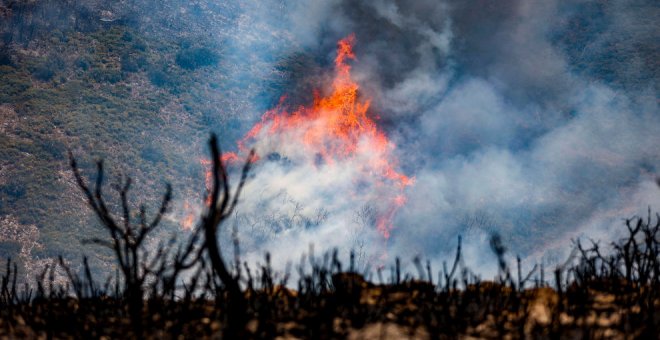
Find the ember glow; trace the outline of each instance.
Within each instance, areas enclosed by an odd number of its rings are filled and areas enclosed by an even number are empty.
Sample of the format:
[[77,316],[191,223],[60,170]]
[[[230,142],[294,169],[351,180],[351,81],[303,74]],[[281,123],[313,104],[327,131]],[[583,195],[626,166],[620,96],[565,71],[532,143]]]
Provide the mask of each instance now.
[[181,227],[185,230],[191,230],[193,226],[194,220],[196,213],[191,205],[187,202],[185,202],[183,208],[185,215],[181,221]]
[[256,150],[256,161],[273,153],[292,161],[311,163],[314,170],[320,173],[329,168],[354,167],[353,191],[345,194],[354,197],[360,196],[359,191],[364,191],[364,183],[368,183],[367,189],[375,192],[371,197],[378,200],[378,214],[375,227],[385,239],[389,238],[393,225],[392,221],[399,207],[407,201],[403,190],[415,180],[403,174],[397,169],[399,163],[393,153],[395,147],[382,130],[377,126],[374,115],[369,111],[370,99],[360,99],[358,84],[351,78],[351,67],[347,61],[356,59],[352,47],[355,41],[354,34],[338,41],[337,54],[335,58],[335,75],[329,93],[325,96],[316,91],[312,105],[299,107],[291,111],[285,106],[283,97],[278,106],[266,112],[238,143],[238,153],[229,152],[222,155],[223,160],[231,163],[244,158],[250,148]]
[[[189,203],[188,201],[184,201],[183,209],[184,217],[180,220],[180,224],[183,230],[192,230],[195,221],[195,217],[200,213],[198,208],[196,209],[194,205]],[[205,187],[207,192],[204,204],[204,206],[208,207],[211,201],[211,197],[212,175],[211,168],[212,170],[212,162],[207,159],[200,159],[199,162],[205,169]],[[223,156],[223,161],[227,161]]]

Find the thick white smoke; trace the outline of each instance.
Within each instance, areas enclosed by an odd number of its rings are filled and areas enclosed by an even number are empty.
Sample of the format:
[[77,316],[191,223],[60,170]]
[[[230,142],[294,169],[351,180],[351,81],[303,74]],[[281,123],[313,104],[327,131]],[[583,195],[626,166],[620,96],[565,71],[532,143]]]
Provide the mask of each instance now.
[[[660,192],[654,182],[660,167],[660,118],[656,101],[658,70],[651,61],[658,45],[647,41],[659,33],[643,19],[651,15],[642,10],[624,10],[623,3],[559,2],[417,1],[413,4],[394,0],[363,2],[335,1],[284,1],[279,4],[283,14],[275,19],[268,10],[245,11],[244,16],[268,24],[230,38],[243,51],[279,40],[263,59],[272,58],[274,54],[308,54],[322,60],[332,60],[336,40],[354,31],[357,37],[355,75],[364,95],[373,99],[372,109],[383,118],[378,122],[396,145],[404,173],[416,177],[416,184],[407,189],[408,202],[396,217],[391,240],[387,244],[387,254],[409,256],[419,254],[438,259],[451,253],[457,234],[466,236],[466,260],[482,268],[492,267],[487,244],[491,232],[501,233],[510,250],[531,261],[559,262],[570,247],[570,240],[585,235],[606,242],[614,238],[623,218],[660,208]],[[268,229],[254,233],[246,223],[237,223],[240,235],[245,234],[246,251],[271,251],[296,257],[312,243],[320,247],[355,248],[355,239],[350,237],[351,214],[370,204],[377,192],[365,192],[358,198],[346,194],[355,188],[353,164],[320,170],[299,165],[296,145],[267,144],[263,145],[284,158],[264,164],[256,170],[242,204],[245,214],[256,213],[251,221],[258,224],[262,212],[277,220],[273,211],[281,211],[281,216],[313,216],[324,207],[337,213],[316,227],[272,234]],[[381,248],[377,235],[366,229],[367,247]],[[265,31],[280,32],[274,35],[253,35]],[[639,9],[652,4],[639,0]],[[649,51],[634,46],[652,46]],[[269,188],[265,194],[257,188]]]

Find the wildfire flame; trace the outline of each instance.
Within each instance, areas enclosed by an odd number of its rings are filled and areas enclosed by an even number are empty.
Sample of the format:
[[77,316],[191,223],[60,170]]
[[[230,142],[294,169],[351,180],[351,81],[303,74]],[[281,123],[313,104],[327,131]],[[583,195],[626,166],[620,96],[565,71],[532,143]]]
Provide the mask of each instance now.
[[[283,97],[278,106],[266,112],[238,143],[239,154],[246,154],[250,148],[256,148],[257,154],[254,161],[269,153],[258,153],[266,151],[280,153],[284,149],[294,147],[301,148],[309,155],[316,168],[336,166],[340,162],[353,159],[355,164],[359,164],[359,173],[378,186],[394,186],[397,193],[391,197],[379,197],[384,207],[378,214],[376,227],[385,239],[389,238],[393,227],[392,221],[397,211],[407,201],[403,190],[415,180],[397,171],[398,162],[393,153],[395,146],[379,128],[369,112],[370,100],[359,100],[358,95],[359,85],[351,78],[351,67],[347,61],[356,59],[352,47],[355,41],[354,34],[338,41],[337,55],[335,59],[335,73],[331,92],[325,96],[320,95],[317,90],[314,94],[314,100],[311,106],[302,106],[292,112],[287,111]],[[222,154],[222,160],[231,163],[241,158],[234,151]]]
[[[180,221],[181,226],[183,230],[192,230],[195,221],[195,217],[198,215],[199,211],[193,205],[186,201],[183,207],[184,216]],[[211,198],[210,193],[212,185],[212,176],[211,167],[212,163],[211,160],[205,159],[200,159],[199,162],[205,169],[205,186],[208,193],[207,193],[205,201],[205,206],[209,206],[211,202]],[[223,158],[223,162],[227,162],[229,161]]]
[[193,225],[194,223],[195,213],[193,207],[187,202],[184,203],[184,207],[183,209],[186,213],[184,217],[181,221],[181,225],[184,231],[185,230],[192,230]]

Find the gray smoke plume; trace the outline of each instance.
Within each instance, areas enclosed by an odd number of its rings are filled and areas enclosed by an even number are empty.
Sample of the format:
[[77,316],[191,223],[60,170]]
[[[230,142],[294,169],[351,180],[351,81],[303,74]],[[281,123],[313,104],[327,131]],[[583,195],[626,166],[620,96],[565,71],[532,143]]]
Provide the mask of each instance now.
[[[658,50],[659,33],[653,23],[660,12],[650,1],[638,1],[633,8],[621,2],[559,1],[409,1],[284,1],[271,7],[255,4],[245,15],[250,23],[262,23],[232,38],[242,51],[254,51],[253,46],[274,46],[263,55],[251,54],[263,60],[280,53],[295,56],[291,64],[273,66],[287,79],[293,79],[282,92],[302,96],[316,80],[323,79],[323,67],[330,67],[336,41],[353,32],[356,37],[354,73],[364,96],[372,99],[372,111],[380,117],[379,123],[395,143],[403,172],[416,178],[415,184],[405,190],[409,201],[396,217],[394,233],[386,245],[388,254],[409,254],[413,252],[432,257],[446,255],[458,234],[466,235],[466,256],[478,264],[490,265],[484,256],[489,233],[499,232],[510,249],[533,261],[556,262],[569,248],[571,239],[585,235],[606,241],[616,237],[622,218],[660,207],[660,192],[654,182],[660,165],[660,117],[657,106]],[[354,248],[350,223],[324,224],[287,236],[271,236],[259,246],[285,258],[307,248],[309,244]],[[350,201],[337,185],[337,192],[322,192],[328,202],[350,202],[351,209],[342,214],[357,214],[362,202]],[[305,188],[310,196],[319,188],[314,176],[296,178],[296,188]],[[289,72],[302,60],[313,60],[297,72]],[[378,244],[377,237],[365,231],[365,239]],[[296,204],[291,204],[288,214],[294,214]]]

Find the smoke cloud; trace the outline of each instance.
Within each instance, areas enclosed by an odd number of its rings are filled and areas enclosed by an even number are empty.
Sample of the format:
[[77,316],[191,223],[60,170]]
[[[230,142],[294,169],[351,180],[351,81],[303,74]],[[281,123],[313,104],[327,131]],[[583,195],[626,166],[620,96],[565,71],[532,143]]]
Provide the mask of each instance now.
[[[447,256],[460,233],[466,238],[466,262],[493,267],[484,255],[490,233],[501,233],[510,250],[530,260],[557,263],[570,248],[570,240],[586,235],[605,241],[616,238],[623,218],[660,208],[660,192],[654,182],[660,165],[660,117],[657,105],[657,34],[650,19],[657,11],[649,1],[639,1],[634,10],[620,2],[420,1],[377,1],[284,1],[271,8],[246,12],[245,16],[264,25],[230,38],[243,52],[261,44],[276,46],[256,58],[276,60],[271,53],[314,60],[303,75],[272,65],[286,79],[295,79],[281,91],[294,98],[304,97],[311,86],[323,84],[323,69],[330,67],[337,40],[353,32],[356,37],[354,75],[364,96],[372,99],[372,112],[381,118],[378,122],[394,142],[403,173],[415,177],[415,184],[405,189],[408,202],[397,214],[391,239],[384,243],[369,225],[369,199],[345,195],[353,177],[350,164],[330,174],[302,167],[290,169],[278,162],[268,162],[255,170],[242,204],[242,217],[237,219],[239,236],[255,259],[267,250],[275,254],[274,259],[294,260],[313,243],[318,248],[338,247],[343,250],[360,247],[367,254]],[[276,6],[281,10],[275,17],[271,10]],[[254,40],[244,39],[251,34],[261,37]]]

